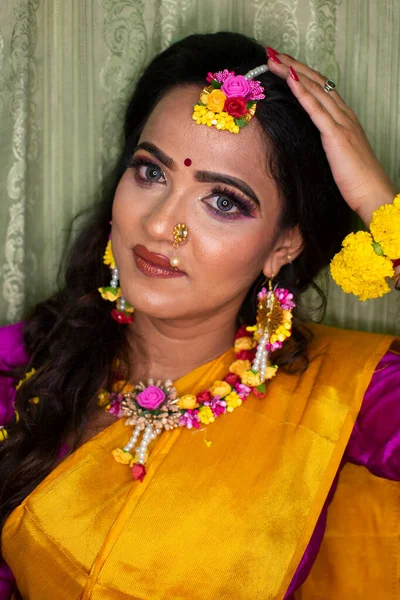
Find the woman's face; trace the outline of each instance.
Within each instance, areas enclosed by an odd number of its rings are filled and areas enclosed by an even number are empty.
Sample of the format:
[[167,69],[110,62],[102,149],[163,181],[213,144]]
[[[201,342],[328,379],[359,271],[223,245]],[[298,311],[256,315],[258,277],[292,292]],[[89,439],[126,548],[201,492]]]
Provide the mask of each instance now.
[[[199,88],[192,86],[173,90],[158,103],[146,124],[132,158],[134,166],[126,169],[117,188],[113,206],[112,243],[124,297],[139,311],[163,319],[206,318],[208,314],[225,309],[236,314],[249,288],[262,270],[269,277],[276,274],[290,252],[283,239],[272,248],[280,211],[280,204],[275,183],[266,173],[266,143],[262,137],[260,127],[255,119],[237,135],[195,123],[191,118],[193,106],[199,98]],[[163,272],[148,268],[149,258],[143,249],[170,258],[175,254],[180,258],[179,268],[184,274],[176,277]],[[174,251],[172,231],[176,223],[185,223],[189,229],[189,240]]]

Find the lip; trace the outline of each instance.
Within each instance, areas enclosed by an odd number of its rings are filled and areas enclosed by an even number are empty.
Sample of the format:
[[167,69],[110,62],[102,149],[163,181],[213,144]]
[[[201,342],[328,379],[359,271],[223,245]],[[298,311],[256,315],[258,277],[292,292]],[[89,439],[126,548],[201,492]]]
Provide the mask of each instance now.
[[150,252],[146,247],[140,244],[138,244],[133,247],[133,252],[136,265],[141,272],[149,277],[158,278],[173,278],[185,276],[185,272],[173,267],[171,267],[169,258],[164,255]]

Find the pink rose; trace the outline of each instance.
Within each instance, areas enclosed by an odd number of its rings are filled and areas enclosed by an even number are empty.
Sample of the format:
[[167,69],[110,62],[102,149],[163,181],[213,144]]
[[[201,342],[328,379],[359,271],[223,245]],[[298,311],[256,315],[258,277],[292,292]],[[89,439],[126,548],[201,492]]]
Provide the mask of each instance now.
[[133,479],[142,482],[146,474],[146,470],[144,466],[144,465],[138,463],[134,463],[131,468],[131,471]]
[[224,82],[221,89],[225,94],[228,98],[244,98],[250,94],[251,90],[248,82],[242,74],[237,76],[229,76]]
[[155,386],[149,386],[142,391],[142,392],[138,394],[137,399],[138,404],[143,408],[150,410],[156,410],[164,401],[166,396],[164,392],[159,388]]

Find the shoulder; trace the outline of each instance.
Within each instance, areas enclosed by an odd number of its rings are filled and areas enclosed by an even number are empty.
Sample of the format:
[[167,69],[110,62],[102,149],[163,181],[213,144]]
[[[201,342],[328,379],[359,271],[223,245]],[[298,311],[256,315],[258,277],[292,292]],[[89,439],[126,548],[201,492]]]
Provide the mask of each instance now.
[[371,376],[374,369],[393,343],[395,343],[395,337],[387,334],[373,333],[354,330],[347,330],[320,324],[307,323],[307,327],[312,331],[313,339],[310,345],[310,359],[318,356],[321,354],[327,355],[340,362],[344,361],[353,362],[354,367],[359,367],[363,364],[373,365]]

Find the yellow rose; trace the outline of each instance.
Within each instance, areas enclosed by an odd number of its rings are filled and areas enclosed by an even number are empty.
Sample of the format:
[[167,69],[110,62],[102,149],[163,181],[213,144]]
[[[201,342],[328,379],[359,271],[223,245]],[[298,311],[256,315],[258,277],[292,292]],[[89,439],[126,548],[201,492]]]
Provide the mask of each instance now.
[[259,373],[255,374],[251,371],[247,371],[240,374],[241,380],[243,384],[248,386],[251,387],[256,387],[262,384]]
[[244,372],[250,370],[251,366],[251,364],[249,360],[238,360],[233,363],[229,366],[229,371],[234,373],[240,376]]
[[129,464],[133,458],[132,454],[131,453],[120,448],[115,448],[111,453],[115,461],[120,464]]
[[104,300],[107,300],[112,302],[120,298],[122,293],[120,288],[102,287],[104,288],[98,288],[98,290]]
[[218,89],[214,89],[207,97],[207,108],[214,112],[219,112],[223,111],[224,106],[226,99],[226,95],[222,91]]
[[211,393],[213,397],[218,396],[222,398],[231,392],[231,387],[227,382],[223,381],[215,381],[213,385],[210,389],[210,393]]
[[251,350],[253,347],[253,342],[251,338],[252,337],[241,337],[237,339],[236,338],[234,346],[235,352],[236,353],[237,353],[243,350]]
[[196,396],[192,394],[186,394],[179,398],[178,407],[181,409],[193,409],[198,405],[197,402]]
[[278,370],[278,367],[276,366],[269,366],[271,367],[267,367],[265,374],[265,379],[268,380],[273,378],[276,374]]

